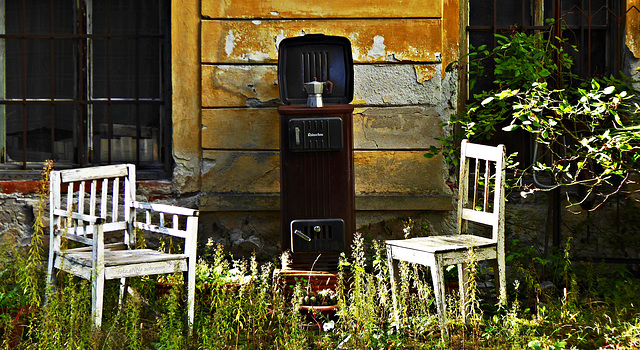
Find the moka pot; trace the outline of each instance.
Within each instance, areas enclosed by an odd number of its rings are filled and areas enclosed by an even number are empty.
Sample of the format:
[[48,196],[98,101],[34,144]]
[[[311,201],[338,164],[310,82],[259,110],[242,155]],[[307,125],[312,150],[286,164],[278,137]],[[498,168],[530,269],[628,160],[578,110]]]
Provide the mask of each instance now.
[[332,94],[333,83],[331,81],[321,82],[315,80],[310,82],[304,83],[304,88],[308,95],[307,98],[307,107],[323,107],[323,102],[322,95],[324,91],[325,85],[329,85],[329,90],[327,94]]

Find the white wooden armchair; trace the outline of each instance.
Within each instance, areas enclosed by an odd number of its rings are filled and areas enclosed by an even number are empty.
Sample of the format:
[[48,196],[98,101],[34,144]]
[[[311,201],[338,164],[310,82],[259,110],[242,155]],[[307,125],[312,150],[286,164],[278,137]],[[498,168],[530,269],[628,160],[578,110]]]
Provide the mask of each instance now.
[[[462,315],[466,318],[467,310],[467,281],[468,273],[467,264],[472,257],[476,261],[497,259],[497,266],[494,270],[498,280],[499,303],[505,306],[507,297],[506,292],[504,237],[505,179],[505,145],[494,147],[470,143],[464,139],[461,144],[461,149],[457,219],[457,235],[450,235],[421,237],[402,240],[386,240],[387,253],[389,261],[395,317],[398,322],[398,316],[395,283],[396,278],[395,259],[430,266],[437,309],[441,326],[446,326],[445,293],[443,271],[444,266],[457,264]],[[491,227],[490,237],[468,233],[468,221]],[[472,177],[469,171],[471,162],[475,163]],[[474,254],[468,254],[470,246],[474,248]]]
[[[136,202],[136,190],[135,165],[123,164],[51,172],[50,188],[50,242],[47,283],[55,282],[55,268],[92,281],[92,315],[95,328],[101,327],[105,280],[120,279],[120,304],[127,293],[127,277],[185,272],[187,323],[187,332],[191,335],[194,318],[195,270],[197,241],[198,210],[159,204]],[[184,252],[172,254],[149,249],[136,249],[136,230],[142,230],[184,239]],[[124,235],[124,240],[116,243],[105,243],[105,235],[112,235]],[[83,246],[71,249],[66,247],[68,240],[78,242]],[[136,212],[144,212],[144,221],[136,221]]]

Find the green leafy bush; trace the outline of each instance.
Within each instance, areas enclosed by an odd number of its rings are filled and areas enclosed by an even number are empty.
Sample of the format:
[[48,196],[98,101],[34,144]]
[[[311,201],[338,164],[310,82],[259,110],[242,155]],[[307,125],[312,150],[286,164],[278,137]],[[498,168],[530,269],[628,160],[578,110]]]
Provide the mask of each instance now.
[[[524,195],[541,190],[545,191],[562,186],[580,185],[584,190],[574,204],[581,204],[588,200],[595,202],[589,208],[597,207],[626,182],[628,174],[637,169],[640,145],[640,109],[633,94],[632,85],[627,81],[610,77],[584,81],[569,72],[574,63],[563,47],[567,44],[559,39],[551,40],[550,31],[533,34],[516,33],[509,37],[497,35],[498,45],[492,52],[480,46],[458,63],[468,61],[470,83],[472,90],[477,82],[490,76],[484,67],[488,59],[494,62],[493,79],[494,88],[475,94],[463,112],[446,123],[454,131],[442,141],[446,159],[457,165],[458,141],[463,137],[479,143],[494,142],[495,136],[517,138],[528,137],[533,141],[532,160],[519,163],[515,152],[509,157],[510,167],[516,176],[510,177],[510,184],[518,186]],[[440,150],[432,148],[425,156],[430,157]]]

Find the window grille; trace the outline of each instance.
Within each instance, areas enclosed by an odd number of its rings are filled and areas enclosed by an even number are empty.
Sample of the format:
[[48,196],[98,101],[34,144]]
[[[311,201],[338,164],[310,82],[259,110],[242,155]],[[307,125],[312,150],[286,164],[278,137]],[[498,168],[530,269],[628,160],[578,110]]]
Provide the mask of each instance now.
[[139,169],[167,171],[170,118],[167,99],[169,95],[169,29],[167,0],[0,0],[0,158],[0,169],[21,169],[40,168],[43,161],[53,159],[57,167],[71,167],[128,162],[136,163]]

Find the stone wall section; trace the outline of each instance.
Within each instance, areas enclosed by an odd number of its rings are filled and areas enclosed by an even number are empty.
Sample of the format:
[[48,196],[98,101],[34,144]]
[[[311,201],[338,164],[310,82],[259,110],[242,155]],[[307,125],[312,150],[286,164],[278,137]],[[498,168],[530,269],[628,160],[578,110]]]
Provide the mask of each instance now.
[[34,196],[25,196],[18,193],[14,193],[10,194],[0,193],[0,244],[6,244],[10,245],[17,244],[28,244],[33,233],[33,226],[35,215],[35,209],[37,206],[37,198]]

